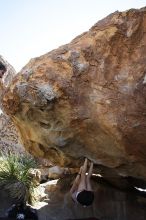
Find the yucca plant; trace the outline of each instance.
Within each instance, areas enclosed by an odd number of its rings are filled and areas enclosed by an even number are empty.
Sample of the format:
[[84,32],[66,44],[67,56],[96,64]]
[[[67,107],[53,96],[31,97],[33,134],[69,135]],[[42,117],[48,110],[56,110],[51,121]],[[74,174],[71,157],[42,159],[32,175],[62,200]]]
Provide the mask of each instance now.
[[0,187],[4,187],[4,189],[8,190],[9,193],[11,198],[12,198],[17,202],[26,202],[31,203],[33,195],[33,191],[35,187],[35,185],[32,178],[29,174],[29,170],[30,168],[34,168],[36,167],[36,163],[34,159],[32,157],[28,156],[20,156],[9,154],[7,155],[3,155],[1,159],[0,172]]

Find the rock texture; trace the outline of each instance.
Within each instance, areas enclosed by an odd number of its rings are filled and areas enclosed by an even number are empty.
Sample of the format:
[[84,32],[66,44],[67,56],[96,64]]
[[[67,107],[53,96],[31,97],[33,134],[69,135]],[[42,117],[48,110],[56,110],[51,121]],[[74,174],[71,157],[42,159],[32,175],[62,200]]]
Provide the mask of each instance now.
[[22,144],[20,136],[17,130],[17,129],[12,122],[9,117],[3,114],[0,114],[0,152],[4,153],[10,153],[22,154],[26,153],[26,151]]
[[6,66],[7,70],[5,74],[4,75],[3,80],[2,78],[5,87],[7,87],[9,85],[13,78],[16,74],[16,72],[12,65],[11,65],[3,58],[4,57],[0,55],[0,62],[1,62]]
[[[14,125],[11,119],[6,115],[1,112],[1,108],[0,111],[0,152],[5,153],[3,154],[10,152],[21,154],[25,152],[25,150],[23,146],[22,145],[21,139],[17,129]],[[0,55],[0,62],[1,62],[6,66],[7,70],[2,79],[0,79],[0,97],[5,91],[5,90],[11,82],[13,78],[16,74],[16,72],[12,66]],[[1,107],[1,102],[0,105]],[[1,100],[1,96],[0,98]]]
[[76,38],[69,44],[60,47],[40,57],[31,60],[14,79],[12,84],[8,88],[3,99],[3,105],[6,111],[10,116],[20,132],[26,149],[31,153],[39,157],[47,158],[54,164],[66,167],[79,167],[82,163],[85,156],[95,163],[95,169],[99,168],[98,172],[103,169],[103,175],[115,177],[116,175],[127,176],[131,176],[146,179],[146,102],[146,7],[139,10],[134,9],[123,12],[116,12],[110,15],[93,26],[88,32],[84,33]]
[[[11,83],[12,79],[16,74],[16,72],[14,68],[0,55],[0,62],[4,64],[7,70],[4,75],[2,79],[0,79],[0,101],[1,99],[1,98],[4,88],[9,87],[7,86]],[[1,108],[1,104],[0,102],[0,106]]]

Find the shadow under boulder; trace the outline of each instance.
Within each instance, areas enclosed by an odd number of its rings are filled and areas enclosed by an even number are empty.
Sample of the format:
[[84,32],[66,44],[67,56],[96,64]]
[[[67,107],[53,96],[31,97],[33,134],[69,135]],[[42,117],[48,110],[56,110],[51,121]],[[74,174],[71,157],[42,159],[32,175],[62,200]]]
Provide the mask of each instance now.
[[45,202],[45,206],[39,209],[38,210],[38,215],[39,219],[44,220],[44,219],[55,220],[88,219],[117,220],[145,220],[146,218],[146,208],[145,210],[146,201],[145,197],[139,195],[135,192],[116,189],[105,182],[96,182],[92,180],[92,183],[95,194],[95,199],[93,205],[85,208],[78,204],[77,204],[72,200],[69,192],[71,180],[70,177],[68,177],[58,180],[54,180],[44,184],[45,190],[45,194],[47,192],[48,198]]

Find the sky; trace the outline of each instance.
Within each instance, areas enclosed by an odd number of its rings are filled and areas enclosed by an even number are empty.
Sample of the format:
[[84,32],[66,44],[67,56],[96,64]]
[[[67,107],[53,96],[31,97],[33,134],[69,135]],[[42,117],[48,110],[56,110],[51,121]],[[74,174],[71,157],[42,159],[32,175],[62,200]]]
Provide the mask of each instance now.
[[17,72],[24,66],[28,63],[30,59],[44,54],[64,44],[69,43],[72,39],[91,28],[98,20],[100,20],[109,14],[117,10],[122,11],[132,8],[140,8],[146,6],[146,0],[77,0],[0,0],[0,54],[15,68]]

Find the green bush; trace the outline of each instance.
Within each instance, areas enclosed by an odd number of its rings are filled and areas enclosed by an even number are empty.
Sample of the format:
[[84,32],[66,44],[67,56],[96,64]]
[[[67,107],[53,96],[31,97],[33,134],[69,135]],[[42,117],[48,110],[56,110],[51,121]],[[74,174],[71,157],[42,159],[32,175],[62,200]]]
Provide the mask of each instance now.
[[32,157],[28,156],[20,156],[10,154],[8,155],[4,155],[1,157],[0,166],[0,187],[4,187],[4,189],[8,190],[9,193],[11,198],[15,200],[17,202],[26,202],[31,203],[35,186],[35,185],[31,176],[30,178],[29,172],[28,172],[30,168],[36,168],[37,165],[35,161]]

